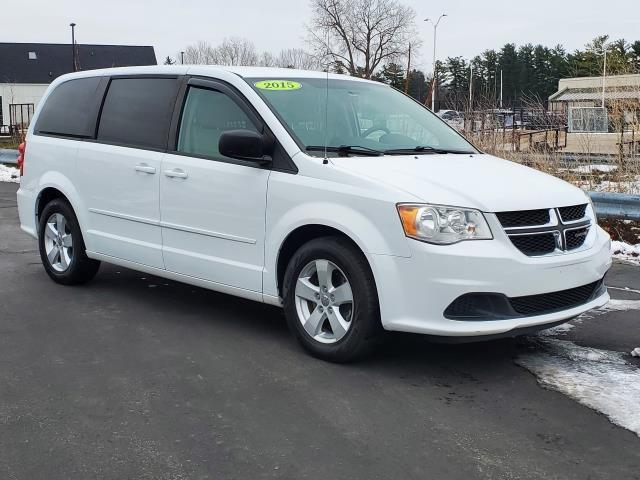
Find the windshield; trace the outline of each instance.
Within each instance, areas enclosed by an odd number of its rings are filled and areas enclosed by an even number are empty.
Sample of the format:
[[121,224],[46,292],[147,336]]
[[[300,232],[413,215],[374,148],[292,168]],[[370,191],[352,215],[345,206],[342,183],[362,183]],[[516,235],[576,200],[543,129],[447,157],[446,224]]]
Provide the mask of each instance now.
[[374,149],[376,154],[429,153],[477,153],[476,149],[460,135],[422,105],[387,85],[369,82],[316,78],[289,78],[283,79],[247,78],[246,80],[266,102],[286,126],[299,145],[313,155],[324,155],[322,147],[326,144],[334,155],[349,154],[366,154]]

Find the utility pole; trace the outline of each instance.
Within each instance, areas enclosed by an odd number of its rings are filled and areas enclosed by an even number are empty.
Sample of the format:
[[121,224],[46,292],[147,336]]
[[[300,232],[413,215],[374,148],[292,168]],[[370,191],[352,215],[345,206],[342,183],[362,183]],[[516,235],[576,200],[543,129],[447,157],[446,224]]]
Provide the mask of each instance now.
[[409,83],[410,70],[411,60],[411,43],[409,43],[408,50],[408,58],[406,74],[404,89],[404,93],[408,95]]
[[71,31],[71,35],[72,43],[71,41],[72,51],[72,71],[75,72],[77,71],[76,53],[75,38],[75,28],[76,24],[74,23],[70,23]]
[[429,18],[427,18],[423,21],[429,21],[433,26],[433,72],[432,95],[432,111],[435,111],[435,101],[437,93],[437,88],[436,53],[437,32],[437,28],[440,22],[448,14],[442,14],[435,23]]
[[473,107],[473,66],[474,65],[470,64],[470,68],[469,87],[469,110],[471,111]]
[[182,51],[180,52],[181,54],[181,64],[184,65],[184,53],[186,52]]
[[604,44],[603,46],[604,54],[603,76],[602,83],[602,107],[604,110],[605,106],[605,93],[606,79],[607,57],[607,51],[608,45]]
[[501,68],[500,73],[500,109],[504,108],[503,107],[503,71]]

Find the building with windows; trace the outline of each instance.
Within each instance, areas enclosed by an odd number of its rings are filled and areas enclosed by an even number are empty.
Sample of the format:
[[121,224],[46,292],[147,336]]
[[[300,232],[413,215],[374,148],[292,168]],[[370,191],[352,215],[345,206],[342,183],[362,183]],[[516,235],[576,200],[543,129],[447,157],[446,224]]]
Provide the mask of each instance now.
[[[22,43],[0,43],[0,134],[8,134],[15,129],[21,129],[28,125],[37,105],[50,83],[59,76],[74,71],[74,53],[72,44]],[[77,44],[75,63],[80,70],[88,70],[113,67],[153,65],[157,64],[154,48],[150,46],[98,45]]]
[[549,107],[551,111],[566,115],[569,132],[598,132],[619,131],[620,125],[616,129],[614,124],[632,124],[638,121],[638,113],[640,109],[640,74],[631,74],[602,77],[585,77],[561,79],[558,86],[558,91],[549,97]]

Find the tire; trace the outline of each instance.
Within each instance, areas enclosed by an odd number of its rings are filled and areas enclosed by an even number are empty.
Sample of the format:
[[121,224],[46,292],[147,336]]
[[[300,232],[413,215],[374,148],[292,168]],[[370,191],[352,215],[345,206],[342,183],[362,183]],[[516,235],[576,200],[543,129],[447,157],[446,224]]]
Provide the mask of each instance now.
[[[382,332],[377,291],[372,272],[363,253],[347,240],[336,237],[321,237],[304,244],[292,257],[286,269],[283,284],[283,300],[285,315],[290,330],[304,348],[315,357],[331,362],[342,363],[358,360],[370,353],[380,340]],[[350,292],[352,300],[349,304],[346,300]],[[321,274],[327,281],[321,281]],[[326,286],[327,290],[323,291],[322,286]],[[351,288],[340,288],[346,285]]]
[[71,206],[66,200],[57,198],[47,204],[40,215],[38,236],[40,256],[46,272],[55,282],[65,285],[70,285],[86,283],[94,277],[98,271],[101,262],[86,257],[85,245],[77,218]]

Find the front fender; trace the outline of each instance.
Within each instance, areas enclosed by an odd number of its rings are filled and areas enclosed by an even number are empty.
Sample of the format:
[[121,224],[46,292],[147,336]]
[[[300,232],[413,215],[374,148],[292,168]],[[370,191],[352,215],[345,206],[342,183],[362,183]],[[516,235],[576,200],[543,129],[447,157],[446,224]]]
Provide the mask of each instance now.
[[394,203],[380,198],[372,198],[364,190],[360,192],[357,188],[347,190],[337,189],[327,189],[325,185],[312,185],[317,180],[298,176],[295,182],[281,182],[270,180],[266,226],[265,251],[265,266],[263,290],[266,295],[277,296],[277,265],[279,252],[286,238],[297,228],[308,225],[320,225],[334,228],[342,232],[354,241],[366,255],[372,254],[411,257],[411,251],[403,231]]

